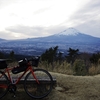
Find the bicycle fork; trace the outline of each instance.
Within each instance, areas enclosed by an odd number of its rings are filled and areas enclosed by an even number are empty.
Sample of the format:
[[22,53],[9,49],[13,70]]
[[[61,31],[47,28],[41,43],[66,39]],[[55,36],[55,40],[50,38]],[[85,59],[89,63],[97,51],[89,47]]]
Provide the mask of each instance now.
[[31,72],[34,78],[39,85],[40,83],[32,70],[31,71]]

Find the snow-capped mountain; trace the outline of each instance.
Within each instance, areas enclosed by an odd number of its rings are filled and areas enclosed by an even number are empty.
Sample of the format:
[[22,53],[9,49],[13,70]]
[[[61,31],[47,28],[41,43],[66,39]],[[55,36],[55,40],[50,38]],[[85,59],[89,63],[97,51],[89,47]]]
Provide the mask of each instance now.
[[68,29],[61,32],[57,34],[54,34],[58,36],[64,35],[69,36],[70,35],[71,36],[75,36],[79,34],[80,32],[77,30],[73,28],[68,28]]
[[[96,43],[100,43],[100,38],[98,38],[85,34],[80,32],[73,28],[69,28],[61,32],[50,36],[39,38],[37,40],[41,41],[42,42],[49,42],[50,43],[51,42],[58,43],[56,42],[61,43],[67,43],[65,44],[70,43],[79,43],[77,44],[81,43],[85,44],[92,43],[90,44]],[[32,40],[36,40],[36,39],[32,39]]]

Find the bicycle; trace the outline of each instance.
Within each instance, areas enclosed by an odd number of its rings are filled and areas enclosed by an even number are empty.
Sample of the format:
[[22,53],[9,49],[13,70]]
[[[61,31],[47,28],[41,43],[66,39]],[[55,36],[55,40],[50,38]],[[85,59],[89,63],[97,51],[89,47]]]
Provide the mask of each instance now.
[[[15,67],[9,67],[8,69],[7,62],[6,64],[7,60],[8,59],[1,59],[0,62],[0,69],[3,69],[3,71],[0,71],[0,98],[4,97],[8,91],[9,91],[9,92],[14,94],[14,98],[15,97],[15,93],[17,88],[16,86],[20,81],[25,74],[26,74],[25,78],[24,79],[24,89],[27,94],[31,97],[36,99],[40,99],[46,97],[52,90],[53,80],[51,74],[47,71],[43,69],[37,69],[33,68],[33,66],[37,67],[38,65],[38,64],[40,57],[36,56],[37,57],[34,57],[30,59],[26,59],[26,58],[22,60],[21,59],[18,63],[19,65]],[[16,74],[18,74],[19,76],[16,80],[12,78],[11,73]],[[20,76],[19,74],[17,73],[20,73]]]

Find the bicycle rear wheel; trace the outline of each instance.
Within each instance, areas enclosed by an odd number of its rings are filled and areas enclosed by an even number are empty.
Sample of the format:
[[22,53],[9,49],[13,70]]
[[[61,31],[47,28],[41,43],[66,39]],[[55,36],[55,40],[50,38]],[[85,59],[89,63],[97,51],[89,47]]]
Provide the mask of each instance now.
[[8,79],[6,75],[2,72],[0,70],[0,99],[4,96],[5,96],[8,90]]
[[31,72],[30,72],[26,75],[24,84],[24,88],[27,94],[33,98],[38,99],[46,97],[51,91],[52,89],[52,85],[53,81],[52,80],[52,76],[49,74],[50,73],[45,70],[41,69],[37,69],[33,71],[35,72],[34,73],[39,82],[39,84],[37,83],[35,78],[33,76]]

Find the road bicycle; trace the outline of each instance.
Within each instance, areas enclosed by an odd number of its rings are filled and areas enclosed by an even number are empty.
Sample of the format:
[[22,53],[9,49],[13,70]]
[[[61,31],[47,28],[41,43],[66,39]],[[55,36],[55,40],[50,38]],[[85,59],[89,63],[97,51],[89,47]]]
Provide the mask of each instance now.
[[[4,71],[0,71],[0,98],[4,97],[8,91],[9,91],[9,92],[14,94],[14,98],[16,95],[15,95],[17,87],[18,86],[16,86],[24,76],[24,80],[23,85],[24,83],[24,89],[27,94],[31,97],[36,99],[40,99],[46,97],[52,90],[53,80],[51,74],[47,71],[43,69],[36,69],[35,67],[39,66],[38,65],[38,64],[40,57],[36,56],[37,57],[34,57],[30,59],[26,59],[26,58],[22,60],[21,60],[18,62],[18,66],[14,67],[8,67],[6,61],[7,63],[7,59],[0,59],[0,69]],[[15,74],[20,75],[16,78],[18,79],[12,78],[13,74]]]

